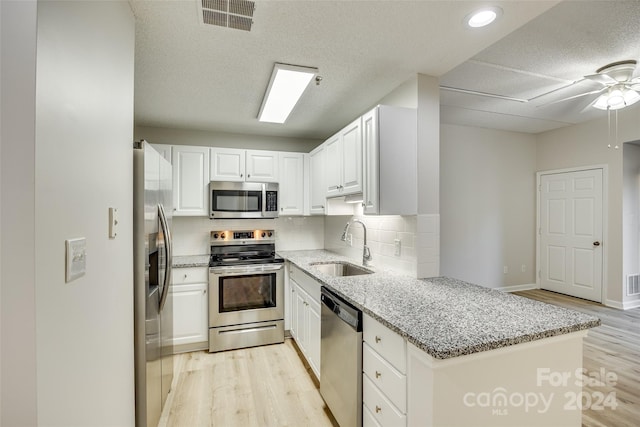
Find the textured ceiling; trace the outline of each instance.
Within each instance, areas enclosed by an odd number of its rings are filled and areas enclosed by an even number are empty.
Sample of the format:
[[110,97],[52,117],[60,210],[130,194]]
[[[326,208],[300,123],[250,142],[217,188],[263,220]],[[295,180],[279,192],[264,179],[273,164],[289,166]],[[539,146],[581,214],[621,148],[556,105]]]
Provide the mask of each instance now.
[[[589,96],[549,105],[552,101],[601,87],[587,80],[571,85],[607,63],[628,59],[640,60],[640,1],[540,0],[491,2],[505,10],[497,24],[477,31],[464,27],[461,20],[485,1],[347,1],[297,0],[256,1],[253,26],[250,32],[200,24],[196,0],[130,0],[136,19],[135,124],[302,138],[326,138],[416,73],[439,77],[442,86],[531,100],[522,102],[441,90],[441,122],[536,133],[599,117],[607,113],[587,107],[592,100]],[[275,61],[319,68],[323,80],[319,86],[312,85],[284,125],[260,123],[256,118]],[[540,96],[558,88],[553,94]]]
[[[170,127],[307,138],[325,138],[360,114],[408,78],[418,73],[440,77],[558,3],[554,1],[495,1],[505,12],[496,26],[474,31],[462,25],[463,18],[483,3],[472,1],[256,1],[253,29],[249,32],[207,25],[199,23],[196,0],[171,1],[130,0],[136,19],[135,96],[135,120],[137,125]],[[284,125],[259,123],[256,118],[275,61],[319,68],[323,80],[320,86],[311,86]],[[464,86],[464,82],[451,80],[454,84]]]
[[[640,61],[640,32],[637,27],[640,20],[640,1],[564,1],[442,76],[440,85],[525,99],[537,98],[529,102],[523,103],[441,90],[441,118],[443,122],[536,133],[600,117],[608,113],[589,106],[597,95],[581,97],[573,100],[548,104],[561,99],[603,87],[591,81],[580,81],[584,75],[594,74],[598,68],[613,62],[631,59]],[[542,95],[557,88],[555,93]]]

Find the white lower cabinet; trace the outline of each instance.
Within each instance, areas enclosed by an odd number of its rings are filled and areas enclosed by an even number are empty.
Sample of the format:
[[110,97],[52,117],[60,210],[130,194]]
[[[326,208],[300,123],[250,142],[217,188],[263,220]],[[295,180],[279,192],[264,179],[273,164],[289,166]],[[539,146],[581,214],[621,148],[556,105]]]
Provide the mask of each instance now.
[[291,264],[289,277],[290,295],[290,331],[298,346],[317,378],[320,379],[320,304],[319,297],[321,285],[296,267]]
[[173,270],[173,282],[170,292],[173,302],[173,337],[174,353],[208,349],[208,271],[207,267],[197,268],[178,268]]
[[405,339],[366,314],[363,315],[363,425],[372,420],[378,425],[384,427],[406,426],[407,400],[406,357],[406,343]]

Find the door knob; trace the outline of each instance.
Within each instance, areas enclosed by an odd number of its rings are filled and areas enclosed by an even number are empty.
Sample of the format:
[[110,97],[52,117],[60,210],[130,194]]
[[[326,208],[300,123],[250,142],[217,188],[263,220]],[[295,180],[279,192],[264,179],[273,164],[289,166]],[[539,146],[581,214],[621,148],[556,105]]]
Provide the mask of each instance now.
[[593,241],[593,246],[600,246],[601,243],[599,241],[595,241],[594,243]]

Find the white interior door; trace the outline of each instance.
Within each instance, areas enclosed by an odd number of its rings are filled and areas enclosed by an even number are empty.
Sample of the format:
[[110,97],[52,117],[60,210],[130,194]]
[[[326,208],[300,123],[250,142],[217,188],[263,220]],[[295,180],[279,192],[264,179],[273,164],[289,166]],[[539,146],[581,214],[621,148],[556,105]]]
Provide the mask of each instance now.
[[602,303],[603,241],[603,172],[601,168],[581,171],[544,174],[540,176],[539,238],[540,246],[540,284],[541,288]]

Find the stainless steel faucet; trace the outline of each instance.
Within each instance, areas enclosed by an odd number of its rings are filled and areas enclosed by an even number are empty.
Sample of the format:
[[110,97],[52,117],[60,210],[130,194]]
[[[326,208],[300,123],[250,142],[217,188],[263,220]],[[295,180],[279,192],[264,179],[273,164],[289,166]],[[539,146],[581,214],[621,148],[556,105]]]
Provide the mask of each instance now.
[[364,232],[363,261],[363,266],[368,266],[372,258],[369,247],[367,245],[367,232],[366,225],[361,220],[357,219],[353,219],[353,220],[347,223],[344,228],[341,238],[342,241],[346,241],[349,228],[352,223],[359,223],[362,225]]

